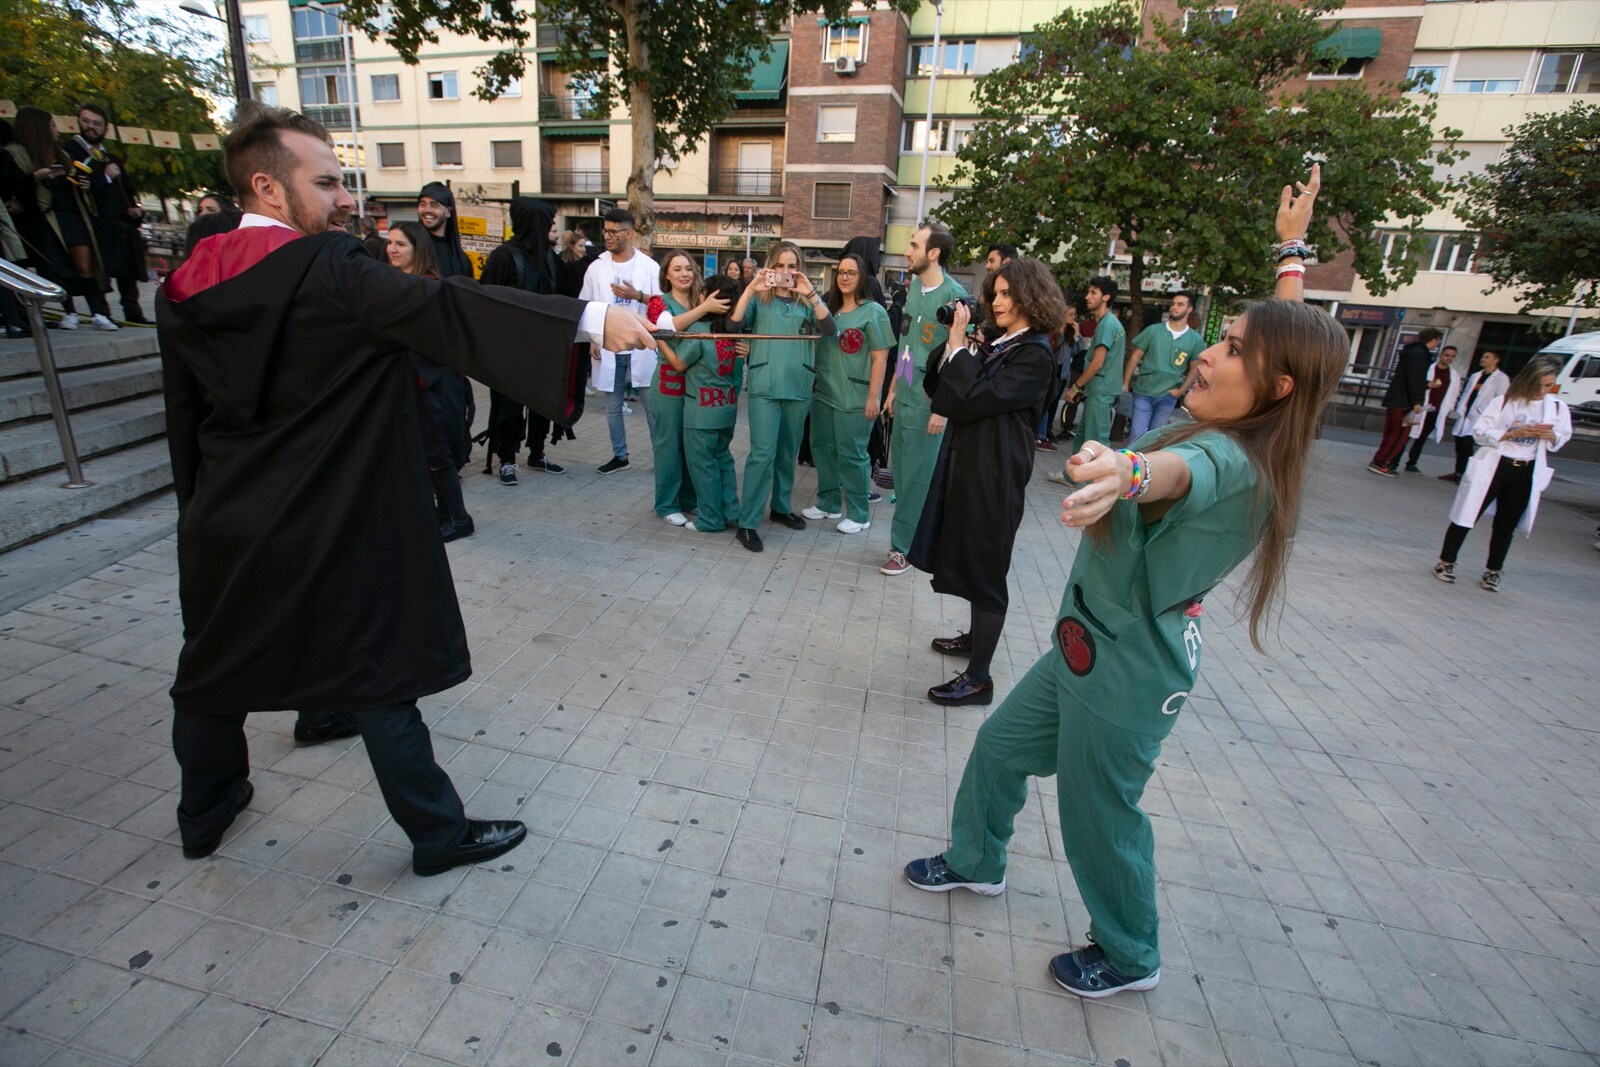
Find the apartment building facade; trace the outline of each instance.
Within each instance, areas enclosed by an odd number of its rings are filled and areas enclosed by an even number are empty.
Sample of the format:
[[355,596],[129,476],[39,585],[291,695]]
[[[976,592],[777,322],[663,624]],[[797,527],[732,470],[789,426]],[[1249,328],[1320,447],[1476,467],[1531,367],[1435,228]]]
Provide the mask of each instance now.
[[[664,159],[656,177],[655,246],[688,248],[710,268],[781,239],[796,241],[819,266],[833,259],[851,236],[881,237],[889,271],[903,264],[905,241],[944,198],[934,185],[954,170],[956,152],[979,120],[972,93],[976,78],[1016,60],[1029,30],[1068,8],[1102,0],[944,0],[942,16],[927,2],[909,18],[865,2],[834,23],[813,16],[796,19],[752,65],[752,86],[704,141],[680,159]],[[447,180],[465,197],[500,202],[519,192],[538,195],[558,205],[565,225],[586,221],[623,198],[632,161],[629,118],[622,109],[601,112],[588,85],[555,65],[560,26],[538,25],[525,79],[490,102],[475,98],[472,70],[495,51],[494,44],[445,36],[414,67],[403,64],[383,43],[350,36],[329,7],[300,0],[242,0],[258,96],[303,110],[327,124],[353,172],[358,159],[349,116],[355,103],[363,184],[374,215],[413,218],[416,192],[428,180]],[[1299,85],[1358,78],[1389,84],[1421,71],[1440,102],[1439,124],[1463,129],[1466,156],[1451,173],[1480,169],[1500,156],[1506,127],[1535,112],[1563,108],[1600,90],[1600,4],[1590,0],[1351,0],[1330,16],[1331,62]],[[1382,372],[1412,332],[1436,325],[1466,352],[1489,347],[1531,352],[1543,340],[1508,292],[1483,293],[1488,280],[1474,271],[1472,238],[1447,209],[1426,220],[1429,234],[1415,249],[1392,237],[1390,254],[1415,256],[1422,267],[1414,283],[1379,298],[1364,287],[1347,257],[1312,268],[1309,294],[1332,310],[1350,333],[1352,370]],[[1145,0],[1145,17],[1181,17],[1175,0]],[[1156,273],[1146,283],[1154,298],[1179,283]],[[1219,0],[1216,17],[1232,17],[1228,0]]]

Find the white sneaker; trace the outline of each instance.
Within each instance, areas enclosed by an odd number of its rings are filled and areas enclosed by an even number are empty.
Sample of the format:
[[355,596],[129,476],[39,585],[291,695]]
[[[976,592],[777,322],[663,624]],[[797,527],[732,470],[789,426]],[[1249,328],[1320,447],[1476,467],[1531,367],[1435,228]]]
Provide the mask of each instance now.
[[625,414],[632,414],[633,410],[630,406],[624,403],[621,410]]
[[689,522],[686,516],[680,512],[676,512],[663,517],[664,521],[672,525],[681,527],[686,526]]
[[827,512],[815,506],[811,506],[802,510],[801,515],[805,518],[813,520],[833,519],[840,518],[842,514],[841,512]]
[[75,330],[79,328],[80,322],[78,315],[74,313],[65,315],[58,321],[58,329],[65,330]]
[[107,316],[97,314],[91,317],[91,324],[96,328],[102,331],[115,331],[120,328],[117,324],[111,321]]
[[858,523],[852,520],[845,518],[836,525],[836,529],[843,534],[855,534],[867,529],[871,526],[870,521],[863,523]]

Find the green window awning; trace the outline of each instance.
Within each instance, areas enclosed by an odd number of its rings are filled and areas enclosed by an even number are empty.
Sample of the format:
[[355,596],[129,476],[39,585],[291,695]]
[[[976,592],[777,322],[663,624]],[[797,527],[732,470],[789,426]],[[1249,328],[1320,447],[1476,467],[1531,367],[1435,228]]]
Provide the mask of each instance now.
[[1340,28],[1318,45],[1317,51],[1322,58],[1343,60],[1376,58],[1380,52],[1382,41],[1382,30],[1374,27]]
[[818,17],[817,22],[820,27],[830,26],[863,25],[870,24],[870,16],[860,15],[854,15],[831,20],[824,16]]
[[752,83],[749,89],[735,93],[736,100],[744,102],[755,101],[777,101],[781,95],[787,80],[789,45],[787,41],[774,42],[767,57],[758,61],[752,70]]
[[547,125],[542,125],[540,129],[541,135],[546,138],[557,137],[584,137],[607,136],[609,132],[609,125],[580,125],[576,126],[566,125],[557,126]]

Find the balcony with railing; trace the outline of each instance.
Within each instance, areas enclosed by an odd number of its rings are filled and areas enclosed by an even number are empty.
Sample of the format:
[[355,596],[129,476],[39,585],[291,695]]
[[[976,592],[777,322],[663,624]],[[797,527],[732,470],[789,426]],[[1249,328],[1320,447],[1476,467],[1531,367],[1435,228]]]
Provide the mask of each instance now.
[[[349,131],[351,127],[351,109],[350,104],[310,104],[302,106],[301,113],[319,123],[329,130]],[[355,112],[357,124],[361,121],[359,105]]]
[[592,95],[583,93],[541,92],[538,105],[539,119],[546,121],[592,121],[603,120],[608,117]]
[[607,191],[608,173],[600,169],[557,169],[545,170],[542,176],[543,191],[554,193],[602,193]]
[[710,178],[710,194],[716,196],[782,197],[783,193],[783,170],[722,169],[713,171]]
[[346,43],[343,37],[308,40],[295,41],[295,60],[297,64],[337,62],[341,63],[346,59],[345,48]]

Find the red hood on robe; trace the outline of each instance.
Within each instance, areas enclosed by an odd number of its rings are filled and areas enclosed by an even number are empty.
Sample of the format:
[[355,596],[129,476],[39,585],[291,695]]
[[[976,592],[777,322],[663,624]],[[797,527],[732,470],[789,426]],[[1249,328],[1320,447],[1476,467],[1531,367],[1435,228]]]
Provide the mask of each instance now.
[[253,226],[207,237],[197,244],[193,254],[167,279],[164,290],[169,300],[180,303],[216,285],[229,280],[254,266],[271,253],[304,235],[298,231],[282,226]]

